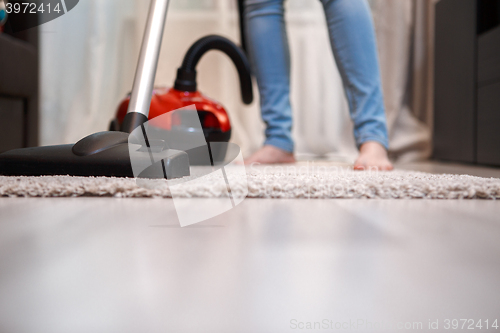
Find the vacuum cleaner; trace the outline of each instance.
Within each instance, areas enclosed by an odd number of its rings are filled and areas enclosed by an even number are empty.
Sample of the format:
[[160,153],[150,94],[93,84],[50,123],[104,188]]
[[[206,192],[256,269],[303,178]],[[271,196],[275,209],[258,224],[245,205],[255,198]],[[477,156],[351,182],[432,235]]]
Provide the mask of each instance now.
[[[205,139],[208,144],[216,142],[229,142],[231,135],[231,123],[227,112],[221,104],[205,96],[197,90],[196,69],[197,65],[204,54],[211,50],[218,50],[227,55],[233,62],[238,72],[242,100],[244,104],[251,104],[253,100],[253,91],[250,66],[246,56],[242,49],[227,38],[215,35],[210,35],[200,39],[192,45],[185,55],[183,62],[177,73],[173,88],[162,88],[154,89],[149,114],[150,120],[175,110],[189,106],[194,105],[198,114]],[[130,104],[131,94],[121,103],[117,111],[116,118],[112,120],[109,127],[110,132],[123,130],[124,121]],[[218,163],[223,161],[225,156],[225,150],[219,151],[213,147],[227,147],[227,145],[211,145],[212,162]],[[172,131],[170,117],[161,117],[155,122],[155,126],[166,131]],[[206,164],[200,158],[199,152],[195,150],[187,150],[192,165]],[[186,150],[183,144],[184,140],[178,139],[179,133],[174,140],[169,141],[169,146],[173,149]],[[183,126],[181,116],[177,125],[187,130],[189,126]],[[161,134],[155,135],[153,130],[150,136],[160,138]]]
[[[129,97],[121,105],[109,131],[96,133],[86,137],[75,144],[32,148],[16,149],[0,155],[0,175],[11,176],[32,176],[55,175],[124,177],[134,177],[131,159],[132,154],[136,165],[150,165],[149,169],[140,174],[145,177],[174,179],[190,175],[190,164],[196,164],[196,158],[199,154],[182,150],[183,142],[171,142],[146,136],[146,125],[151,136],[151,126],[147,126],[148,120],[182,106],[194,104],[200,118],[205,138],[213,142],[228,142],[230,135],[230,125],[227,113],[220,104],[205,97],[197,92],[195,67],[203,54],[209,50],[216,49],[223,51],[232,59],[238,69],[243,99],[244,103],[250,103],[253,99],[249,66],[244,53],[235,45],[227,39],[217,36],[209,36],[200,40],[191,47],[182,66],[179,70],[174,88],[163,94],[153,93],[154,83],[168,8],[169,0],[151,0],[148,17],[132,91]],[[173,115],[181,118],[177,132],[182,132],[180,138],[190,139],[190,127],[183,132],[182,121],[182,112],[177,112]],[[223,159],[224,148],[217,154],[210,153],[213,164],[212,155],[216,155],[218,160]],[[129,133],[142,133],[145,137],[134,140],[134,136]],[[130,143],[134,144],[134,150],[130,151]],[[153,142],[156,146],[150,147]]]

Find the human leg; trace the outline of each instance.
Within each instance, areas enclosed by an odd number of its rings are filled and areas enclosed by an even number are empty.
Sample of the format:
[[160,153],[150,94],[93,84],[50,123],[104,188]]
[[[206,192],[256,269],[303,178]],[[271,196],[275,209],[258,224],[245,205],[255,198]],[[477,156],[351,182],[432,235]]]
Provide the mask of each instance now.
[[388,137],[385,112],[375,34],[372,17],[366,0],[321,0],[324,8],[331,41],[332,48],[341,75],[349,106],[351,118],[354,123],[354,134],[357,146],[360,150],[360,156],[354,165],[358,169],[373,167],[386,170],[392,168],[387,156],[388,142]]
[[260,102],[262,118],[266,125],[264,148],[249,159],[248,162],[275,163],[293,161],[294,142],[291,136],[292,124],[292,112],[290,102],[290,57],[285,25],[283,0],[246,0],[245,5],[244,16],[246,28],[246,35],[248,46],[248,50],[254,73],[257,79],[260,95]]

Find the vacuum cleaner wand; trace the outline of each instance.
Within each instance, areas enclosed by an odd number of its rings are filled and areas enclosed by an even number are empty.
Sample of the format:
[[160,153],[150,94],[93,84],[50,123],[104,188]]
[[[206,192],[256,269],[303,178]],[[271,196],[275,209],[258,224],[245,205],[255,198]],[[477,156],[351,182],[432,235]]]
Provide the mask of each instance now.
[[130,133],[137,127],[148,121],[149,111],[160,52],[163,33],[167,15],[169,0],[152,0],[150,6],[147,24],[145,30],[138,63],[137,67],[128,111],[121,128],[122,132]]

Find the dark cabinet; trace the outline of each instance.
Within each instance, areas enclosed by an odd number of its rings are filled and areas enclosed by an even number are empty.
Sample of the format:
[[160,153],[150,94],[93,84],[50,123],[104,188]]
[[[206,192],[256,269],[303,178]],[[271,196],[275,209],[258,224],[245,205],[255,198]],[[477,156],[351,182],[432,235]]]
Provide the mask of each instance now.
[[500,0],[441,0],[436,5],[435,91],[434,130],[434,158],[443,160],[500,166]]
[[25,129],[25,104],[23,99],[19,98],[8,98],[0,97],[0,152],[2,152],[26,146],[25,137],[26,136]]
[[0,153],[11,149],[28,147],[38,145],[38,120],[39,106],[38,97],[39,83],[38,30],[34,28],[15,34],[0,33]]

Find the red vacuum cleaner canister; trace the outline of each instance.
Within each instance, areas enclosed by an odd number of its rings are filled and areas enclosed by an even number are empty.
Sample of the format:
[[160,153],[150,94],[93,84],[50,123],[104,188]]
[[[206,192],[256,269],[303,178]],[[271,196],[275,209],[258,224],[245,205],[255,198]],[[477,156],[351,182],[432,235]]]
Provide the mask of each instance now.
[[[156,88],[153,93],[149,114],[149,120],[169,112],[185,107],[194,105],[197,111],[207,142],[229,142],[231,135],[231,126],[229,117],[227,112],[221,104],[205,96],[198,91],[191,92],[189,91],[180,91],[173,88]],[[130,100],[130,94],[120,105],[118,109],[116,119],[111,122],[110,126],[110,130],[119,130],[125,116],[127,112]],[[167,130],[171,130],[170,118],[164,118],[165,122],[155,122],[155,126],[157,126]]]
[[[149,113],[149,120],[169,112],[188,106],[195,105],[205,138],[207,142],[229,142],[231,135],[231,126],[228,114],[222,105],[200,93],[197,89],[196,76],[196,66],[203,55],[210,50],[219,50],[226,54],[234,63],[239,75],[242,101],[247,105],[253,102],[253,88],[249,63],[242,49],[226,38],[215,35],[210,35],[202,38],[192,45],[186,54],[182,66],[178,69],[176,80],[173,88],[159,88],[154,90]],[[130,102],[130,95],[120,105],[116,117],[110,124],[110,130],[115,131],[120,130]],[[154,126],[169,130],[172,122],[171,117],[164,117],[159,121],[155,121]]]

